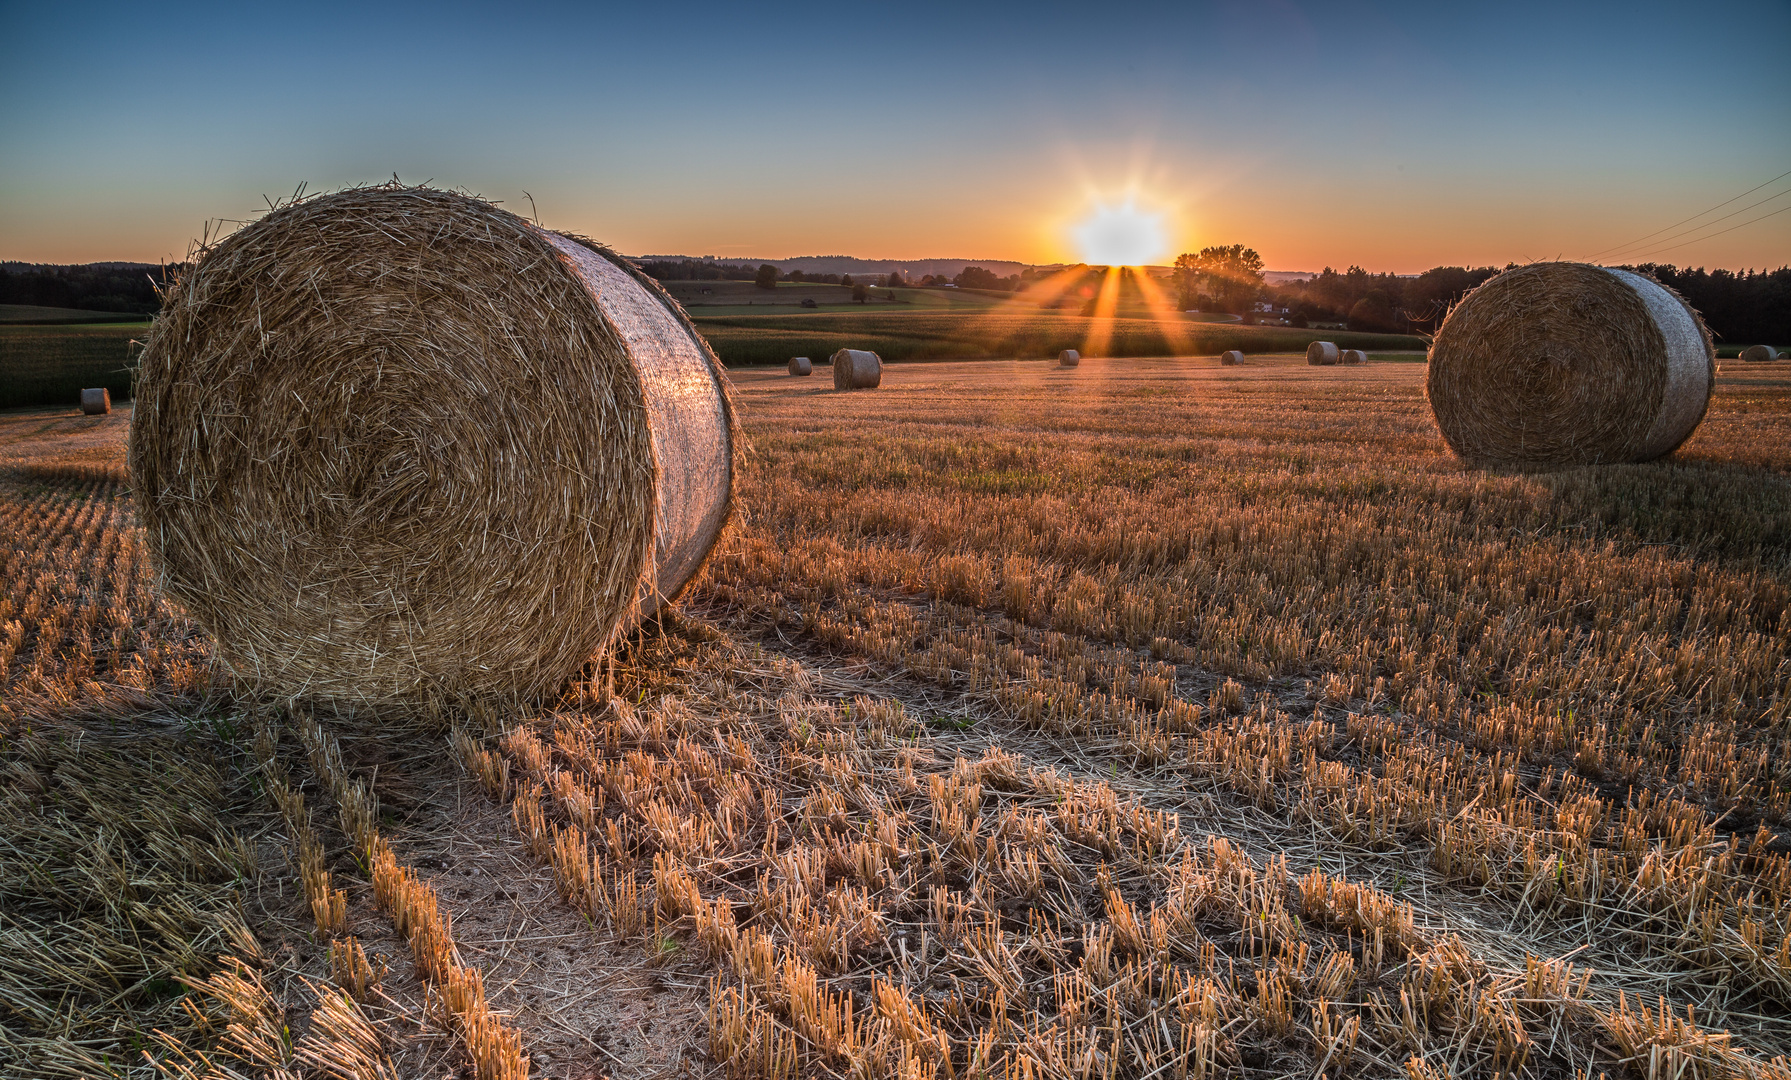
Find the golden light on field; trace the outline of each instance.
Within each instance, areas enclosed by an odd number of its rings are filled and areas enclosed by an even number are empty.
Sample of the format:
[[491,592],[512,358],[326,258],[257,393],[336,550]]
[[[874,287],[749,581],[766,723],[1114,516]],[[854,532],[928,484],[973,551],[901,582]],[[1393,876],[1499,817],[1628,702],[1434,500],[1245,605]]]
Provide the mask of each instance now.
[[1083,260],[1091,264],[1120,267],[1142,265],[1164,257],[1170,245],[1163,212],[1141,208],[1132,197],[1117,205],[1110,206],[1097,202],[1088,216],[1073,228],[1072,233]]

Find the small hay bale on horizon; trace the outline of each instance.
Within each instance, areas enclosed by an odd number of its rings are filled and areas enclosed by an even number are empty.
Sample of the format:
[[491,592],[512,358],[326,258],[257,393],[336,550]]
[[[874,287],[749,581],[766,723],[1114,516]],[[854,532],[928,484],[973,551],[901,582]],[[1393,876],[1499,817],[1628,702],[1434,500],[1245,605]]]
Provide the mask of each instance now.
[[1470,463],[1562,465],[1649,461],[1670,453],[1689,437],[1706,413],[1714,383],[1716,351],[1700,317],[1679,295],[1655,279],[1629,271],[1569,262],[1546,262],[1506,270],[1472,291],[1449,312],[1433,341],[1428,357],[1427,394],[1443,438],[1457,455]]
[[1367,355],[1365,351],[1356,349],[1345,349],[1340,353],[1340,362],[1345,365],[1358,365],[1367,363]]
[[1307,351],[1307,363],[1312,366],[1332,366],[1338,364],[1341,358],[1338,347],[1335,343],[1326,341],[1315,341],[1309,344]]
[[1779,355],[1774,347],[1766,345],[1757,344],[1742,350],[1739,355],[1739,359],[1746,362],[1771,362],[1779,359]]
[[102,415],[109,414],[112,408],[109,388],[100,387],[98,388],[85,388],[80,391],[79,406],[83,415]]
[[880,384],[882,365],[879,355],[872,351],[841,348],[831,356],[835,389],[843,390],[877,388]]
[[1061,351],[1058,358],[1059,366],[1065,368],[1074,368],[1078,366],[1081,358],[1078,350],[1072,349],[1066,349]]
[[793,376],[808,376],[812,374],[813,367],[809,357],[793,357],[788,364],[788,373]]
[[162,586],[215,638],[219,659],[242,687],[271,699],[410,710],[451,701],[542,699],[557,692],[629,625],[674,599],[705,561],[731,510],[736,456],[734,417],[721,365],[681,309],[655,282],[597,243],[547,231],[487,202],[452,192],[390,184],[295,199],[203,250],[168,293],[142,357],[128,455],[137,509]]

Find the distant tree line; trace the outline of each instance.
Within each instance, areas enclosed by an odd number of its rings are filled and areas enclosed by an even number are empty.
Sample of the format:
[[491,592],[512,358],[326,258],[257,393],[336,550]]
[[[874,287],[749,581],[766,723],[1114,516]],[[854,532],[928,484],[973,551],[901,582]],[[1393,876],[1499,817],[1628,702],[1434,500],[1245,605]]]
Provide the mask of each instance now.
[[1371,273],[1356,265],[1340,272],[1328,266],[1316,277],[1272,287],[1266,291],[1277,304],[1288,307],[1291,324],[1298,326],[1319,322],[1342,323],[1352,330],[1360,329],[1372,332],[1433,332],[1450,309],[1463,295],[1499,272],[1499,268],[1436,267],[1415,277]]
[[[1280,285],[1264,284],[1260,255],[1244,245],[1225,245],[1180,255],[1175,262],[1175,285],[1184,308],[1238,313],[1253,321],[1253,305],[1265,300],[1288,308],[1287,319],[1294,327],[1329,322],[1368,332],[1401,333],[1434,331],[1451,306],[1501,268],[1436,267],[1414,277],[1370,273],[1357,265],[1340,272],[1329,266],[1313,278]],[[1681,293],[1723,342],[1791,344],[1791,266],[1768,271],[1681,269],[1669,264],[1645,264],[1629,268],[1651,274]],[[184,264],[159,266],[107,263],[64,265],[0,262],[0,303],[148,314],[160,309],[156,289],[184,269]],[[642,271],[659,280],[750,280],[772,289],[779,281],[858,286],[943,285],[991,291],[1018,291],[1063,271],[1030,270],[1004,277],[973,264],[954,276],[928,275],[910,284],[898,273],[859,276],[782,271],[773,266],[684,259],[641,263]],[[1086,274],[1098,276],[1100,268],[1082,267]]]
[[[1180,255],[1176,261],[1176,282],[1184,308],[1238,313],[1251,322],[1256,303],[1265,301],[1287,309],[1287,321],[1297,328],[1319,323],[1340,324],[1357,331],[1391,333],[1434,332],[1453,305],[1473,289],[1507,267],[1436,267],[1414,277],[1371,273],[1356,265],[1340,272],[1330,266],[1312,278],[1279,285],[1264,284],[1258,254],[1239,244]],[[1739,273],[1727,270],[1681,269],[1667,264],[1646,264],[1627,268],[1652,275],[1679,292],[1702,316],[1719,341],[1738,343],[1791,343],[1791,267]]]
[[102,263],[77,265],[36,264],[0,261],[0,303],[69,308],[83,310],[150,314],[160,309],[157,286],[165,283],[182,269],[183,265],[153,266]]
[[758,268],[750,265],[725,263],[703,260],[684,259],[680,260],[652,260],[636,264],[647,275],[661,281],[676,280],[729,280],[752,281],[757,277]]
[[1729,270],[1679,269],[1671,265],[1645,264],[1630,269],[1650,274],[1680,293],[1703,317],[1718,340],[1740,344],[1791,344],[1791,266],[1771,271],[1750,271],[1739,274]]

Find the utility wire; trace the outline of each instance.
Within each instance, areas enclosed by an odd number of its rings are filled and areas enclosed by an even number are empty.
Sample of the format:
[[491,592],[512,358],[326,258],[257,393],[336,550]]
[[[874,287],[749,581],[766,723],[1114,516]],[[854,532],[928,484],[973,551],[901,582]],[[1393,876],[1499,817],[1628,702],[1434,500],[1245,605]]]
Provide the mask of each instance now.
[[1726,229],[1664,248],[1660,248],[1640,256],[1631,256],[1635,258],[1644,258],[1649,257],[1706,240],[1791,210],[1791,206],[1786,206],[1759,216]]
[[1610,252],[1633,247],[1656,236],[1720,209],[1724,206],[1791,175],[1791,170],[1790,170],[1704,211],[1626,243],[1611,247],[1586,257],[1588,262]]
[[[1657,243],[1662,243],[1692,234],[1769,202],[1791,193],[1791,187],[1715,219],[1660,239]],[[1627,245],[1626,248],[1642,247],[1647,245]],[[1620,255],[1616,257],[1636,257],[1632,255]]]

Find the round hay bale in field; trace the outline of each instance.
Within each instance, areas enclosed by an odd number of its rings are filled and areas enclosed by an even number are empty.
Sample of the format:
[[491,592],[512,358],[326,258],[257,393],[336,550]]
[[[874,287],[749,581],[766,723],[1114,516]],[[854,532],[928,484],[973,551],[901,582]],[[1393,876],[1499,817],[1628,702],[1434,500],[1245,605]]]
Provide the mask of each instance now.
[[1236,366],[1243,363],[1244,355],[1241,350],[1226,350],[1220,355],[1219,359],[1222,366]]
[[111,410],[111,402],[109,388],[102,387],[98,388],[83,388],[80,393],[80,410],[85,415],[101,415],[108,414]]
[[1345,365],[1358,365],[1367,363],[1367,355],[1365,351],[1354,349],[1345,349],[1340,353],[1340,362]]
[[1067,368],[1073,368],[1078,366],[1081,358],[1078,350],[1070,349],[1065,349],[1060,352],[1058,359],[1060,367]]
[[875,352],[863,350],[840,349],[831,358],[835,388],[844,390],[879,387],[883,363]]
[[1461,458],[1478,463],[1572,464],[1647,461],[1671,452],[1691,434],[1706,412],[1715,379],[1714,347],[1701,319],[1677,294],[1653,279],[1624,270],[1552,261],[1511,269],[1480,285],[1452,309],[1437,332],[1429,353],[1427,393],[1444,439]]
[[789,374],[793,376],[808,376],[812,374],[813,367],[809,357],[794,357],[789,361],[788,368]]
[[1739,357],[1742,361],[1751,362],[1770,362],[1778,359],[1778,353],[1773,347],[1765,345],[1753,345],[1741,351]]
[[1309,365],[1318,366],[1331,366],[1340,363],[1340,353],[1337,345],[1333,342],[1321,341],[1315,341],[1309,344],[1307,351],[1307,360]]
[[256,693],[337,703],[405,706],[476,698],[535,699],[554,693],[638,617],[673,599],[704,562],[730,511],[736,443],[727,386],[718,361],[673,299],[619,257],[591,242],[549,232],[474,197],[389,184],[291,202],[206,249],[170,292],[142,355],[129,455],[138,509],[163,586],[216,637],[219,658]]

